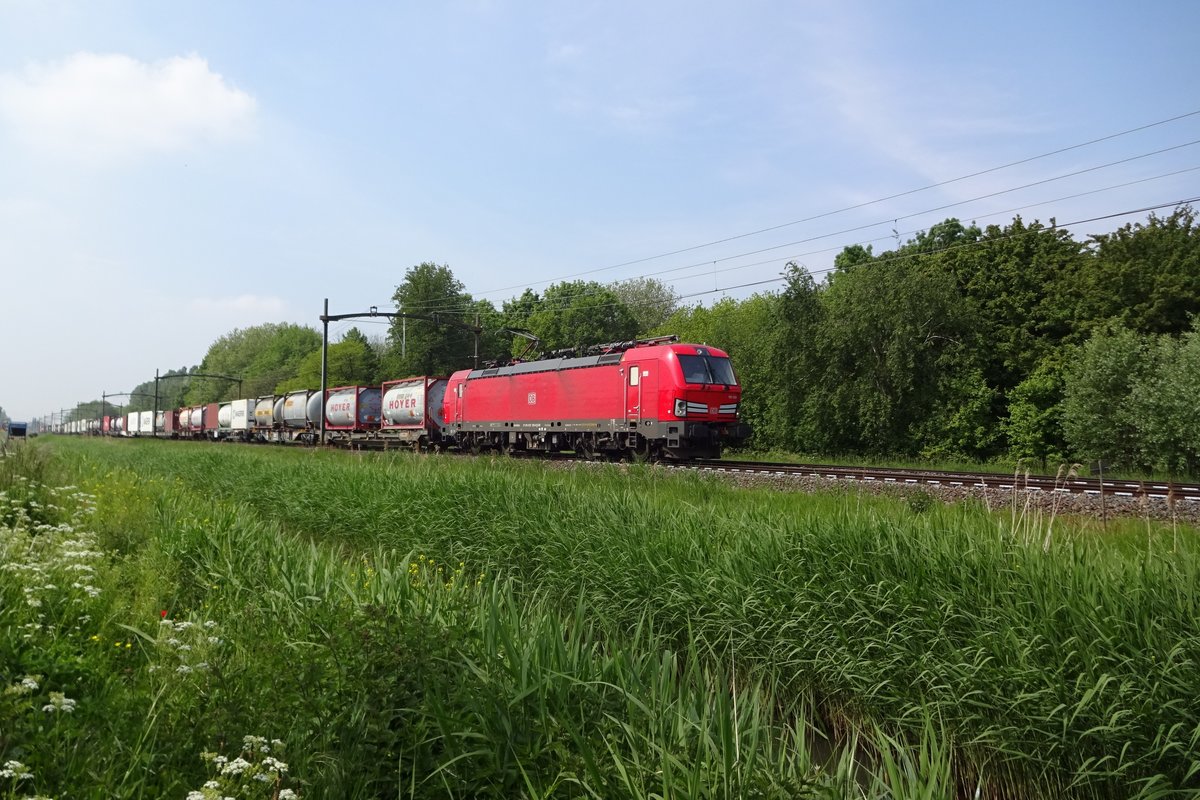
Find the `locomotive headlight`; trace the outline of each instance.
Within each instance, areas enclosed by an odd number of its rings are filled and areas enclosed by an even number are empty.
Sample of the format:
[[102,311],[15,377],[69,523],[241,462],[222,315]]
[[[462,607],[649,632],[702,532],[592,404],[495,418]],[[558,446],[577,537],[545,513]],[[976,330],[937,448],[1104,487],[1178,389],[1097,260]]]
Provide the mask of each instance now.
[[683,399],[676,399],[674,405],[674,415],[681,418],[686,417],[687,411],[687,402]]

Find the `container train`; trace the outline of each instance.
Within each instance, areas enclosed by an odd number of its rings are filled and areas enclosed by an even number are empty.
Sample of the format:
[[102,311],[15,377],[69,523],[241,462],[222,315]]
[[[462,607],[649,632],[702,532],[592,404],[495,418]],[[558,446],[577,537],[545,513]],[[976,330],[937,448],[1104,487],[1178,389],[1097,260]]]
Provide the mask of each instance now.
[[660,337],[593,347],[586,352],[455,372],[447,377],[419,376],[385,382],[380,386],[343,386],[321,391],[309,390],[159,411],[157,420],[149,410],[76,423],[74,431],[123,436],[150,436],[254,442],[319,442],[323,413],[325,441],[336,445],[371,447],[395,445],[414,449],[519,452],[572,453],[587,457],[628,457],[681,460],[718,457],[724,447],[740,443],[750,435],[749,426],[739,420],[741,389],[727,353],[715,348]]

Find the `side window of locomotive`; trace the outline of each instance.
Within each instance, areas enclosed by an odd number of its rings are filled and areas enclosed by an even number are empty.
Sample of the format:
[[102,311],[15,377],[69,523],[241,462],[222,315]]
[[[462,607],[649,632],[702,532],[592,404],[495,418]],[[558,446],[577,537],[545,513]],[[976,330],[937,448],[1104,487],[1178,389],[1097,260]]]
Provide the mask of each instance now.
[[640,369],[636,366],[631,367],[629,373],[629,386],[637,386],[639,382]]

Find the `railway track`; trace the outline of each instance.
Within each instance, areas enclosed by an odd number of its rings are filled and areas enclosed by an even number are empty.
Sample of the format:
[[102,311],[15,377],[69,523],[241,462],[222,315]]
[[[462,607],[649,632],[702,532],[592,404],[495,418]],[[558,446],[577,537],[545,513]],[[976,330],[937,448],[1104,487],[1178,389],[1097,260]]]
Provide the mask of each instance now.
[[1200,485],[1158,481],[1135,481],[1119,479],[1055,478],[1051,476],[1019,475],[833,466],[825,465],[716,460],[695,460],[678,466],[683,468],[705,471],[782,476],[792,475],[842,481],[876,482],[886,484],[965,488],[974,487],[1007,491],[1018,490],[1035,492],[1058,493],[1195,503],[1200,507]]

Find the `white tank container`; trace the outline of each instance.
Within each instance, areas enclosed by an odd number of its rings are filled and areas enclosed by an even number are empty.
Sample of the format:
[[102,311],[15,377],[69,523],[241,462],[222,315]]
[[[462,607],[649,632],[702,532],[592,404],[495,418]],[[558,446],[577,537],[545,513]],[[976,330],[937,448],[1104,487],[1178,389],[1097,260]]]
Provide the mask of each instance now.
[[274,412],[275,400],[273,396],[269,396],[258,399],[253,408],[253,418],[252,423],[255,427],[262,428],[272,428],[274,421]]
[[232,404],[227,403],[219,405],[218,416],[218,428],[222,430],[227,430],[231,428],[233,413]]
[[189,427],[195,430],[201,430],[203,425],[203,407],[195,407],[190,410],[189,415]]
[[428,423],[432,427],[440,427],[444,425],[441,408],[446,386],[445,379],[432,380],[422,378],[411,381],[407,381],[389,386],[382,399],[382,417],[386,426],[423,427]]
[[327,426],[339,428],[372,427],[379,425],[381,405],[380,389],[365,387],[351,387],[331,393],[325,405]]
[[316,393],[311,393],[306,390],[289,393],[282,399],[282,414],[280,415],[285,426],[291,428],[303,428],[307,426],[308,422],[307,407],[310,395],[314,397]]

